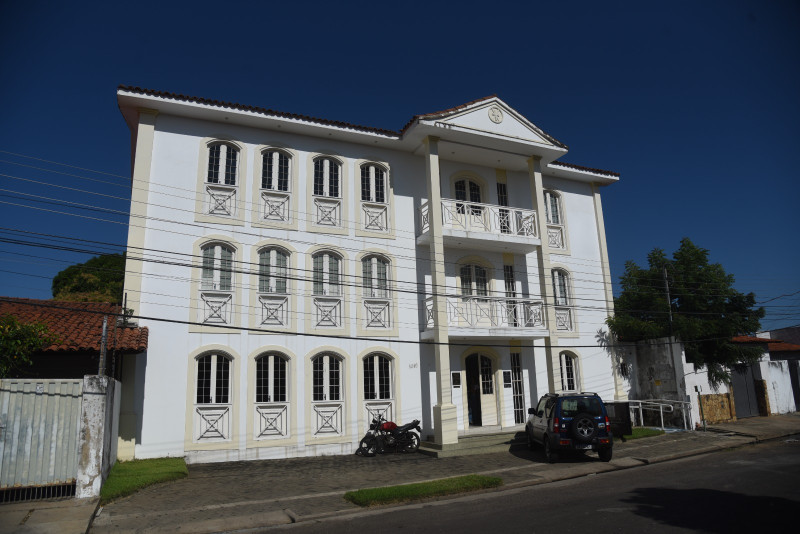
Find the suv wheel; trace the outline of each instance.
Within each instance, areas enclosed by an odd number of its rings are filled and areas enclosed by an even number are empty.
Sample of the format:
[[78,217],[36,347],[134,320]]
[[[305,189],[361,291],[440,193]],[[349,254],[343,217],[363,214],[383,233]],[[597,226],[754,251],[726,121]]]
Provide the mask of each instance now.
[[593,417],[586,413],[580,413],[574,417],[571,427],[571,433],[574,439],[583,443],[591,442],[597,432],[597,427]]
[[612,450],[611,446],[606,448],[602,448],[598,450],[598,454],[600,459],[604,462],[609,462],[612,458]]
[[557,454],[552,448],[549,437],[545,435],[544,440],[544,452],[547,463],[554,463],[558,458]]

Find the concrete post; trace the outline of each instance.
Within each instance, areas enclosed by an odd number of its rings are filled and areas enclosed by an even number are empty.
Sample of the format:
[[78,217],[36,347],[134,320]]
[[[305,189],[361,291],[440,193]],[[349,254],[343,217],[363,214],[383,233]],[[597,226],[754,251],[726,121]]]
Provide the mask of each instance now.
[[560,365],[556,360],[559,354],[551,347],[557,343],[556,323],[553,290],[551,279],[551,269],[549,253],[547,246],[547,224],[546,220],[541,163],[541,158],[533,155],[528,161],[529,178],[532,194],[533,207],[536,211],[536,218],[538,226],[538,234],[542,243],[537,254],[537,266],[539,274],[540,292],[544,301],[544,308],[549,334],[549,338],[545,340],[546,344],[548,383],[549,392],[557,392],[556,386],[561,390],[560,371]]
[[437,402],[433,409],[435,443],[440,444],[450,444],[458,442],[457,414],[456,407],[452,403],[450,364],[446,291],[445,261],[442,228],[442,213],[439,169],[438,138],[428,136],[425,140],[426,150],[426,166],[428,197],[429,230],[431,235],[430,248],[430,257],[432,278],[434,329],[436,382],[437,388]]
[[83,397],[79,424],[78,469],[76,480],[76,498],[86,498],[98,496],[103,483],[116,460],[117,444],[117,426],[120,392],[119,383],[112,378],[105,376],[85,376],[83,384]]

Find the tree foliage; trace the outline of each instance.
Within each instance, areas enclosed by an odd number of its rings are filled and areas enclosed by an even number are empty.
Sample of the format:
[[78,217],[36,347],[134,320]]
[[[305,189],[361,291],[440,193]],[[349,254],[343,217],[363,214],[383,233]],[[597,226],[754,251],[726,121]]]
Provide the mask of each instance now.
[[58,337],[50,332],[46,325],[38,322],[22,323],[14,315],[2,315],[0,319],[0,378],[5,378],[13,372],[23,366],[32,364],[31,355],[35,352],[59,342]]
[[[642,268],[631,261],[627,262],[621,280],[622,292],[615,302],[615,316],[607,320],[610,329],[620,341],[629,342],[668,336],[672,333],[684,343],[687,360],[699,367],[705,366],[713,383],[729,380],[729,368],[739,363],[752,363],[762,355],[761,348],[731,342],[733,336],[756,332],[764,315],[764,308],[755,308],[755,297],[753,293],[743,294],[733,288],[734,277],[726,273],[720,264],[709,264],[708,250],[697,247],[686,237],[670,260],[662,249],[654,249],[648,256],[648,268]],[[664,275],[666,266],[671,302],[667,302]],[[671,331],[669,321],[670,304],[672,309],[673,323]]]
[[122,300],[125,270],[125,254],[109,254],[95,257],[82,264],[73,265],[61,271],[52,280],[52,294],[55,299],[76,302],[106,302],[121,304]]

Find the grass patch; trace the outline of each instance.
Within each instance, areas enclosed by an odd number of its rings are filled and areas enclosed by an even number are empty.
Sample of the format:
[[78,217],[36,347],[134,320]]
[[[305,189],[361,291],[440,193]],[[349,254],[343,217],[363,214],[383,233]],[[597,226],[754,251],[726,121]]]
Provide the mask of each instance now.
[[651,437],[657,436],[665,434],[664,430],[642,427],[634,427],[632,430],[632,434],[623,436],[623,440],[630,440]]
[[345,493],[344,498],[349,501],[360,506],[367,506],[403,502],[431,497],[455,494],[497,487],[502,485],[502,479],[498,477],[491,477],[473,474],[469,475],[420,483],[359,490]]
[[153,459],[135,460],[123,462],[117,462],[113,467],[101,490],[100,496],[102,505],[131,494],[141,489],[154,484],[183,478],[188,475],[187,467],[183,458],[157,458]]

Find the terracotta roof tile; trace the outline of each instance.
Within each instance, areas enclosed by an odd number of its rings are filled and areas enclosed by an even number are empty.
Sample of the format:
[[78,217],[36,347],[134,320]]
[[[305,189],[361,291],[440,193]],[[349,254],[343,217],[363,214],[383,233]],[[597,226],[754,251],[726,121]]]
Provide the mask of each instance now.
[[22,322],[40,322],[46,324],[60,339],[60,343],[46,348],[45,351],[100,351],[103,316],[109,316],[108,337],[108,348],[124,351],[140,352],[147,349],[149,332],[147,327],[130,327],[124,328],[116,326],[116,317],[121,311],[121,306],[108,303],[76,302],[0,297],[0,315],[12,314]]
[[399,137],[399,132],[383,129],[352,124],[347,122],[324,119],[310,116],[279,111],[266,108],[235,103],[163,91],[154,90],[133,86],[120,85],[117,89],[121,90],[169,99],[185,101],[258,113],[284,118],[302,120],[310,122],[343,128],[374,133],[391,137]]
[[731,340],[735,343],[762,343],[760,344],[768,343],[771,341],[777,341],[775,340],[771,340],[768,338],[761,338],[753,336],[745,335],[740,336],[734,336]]

